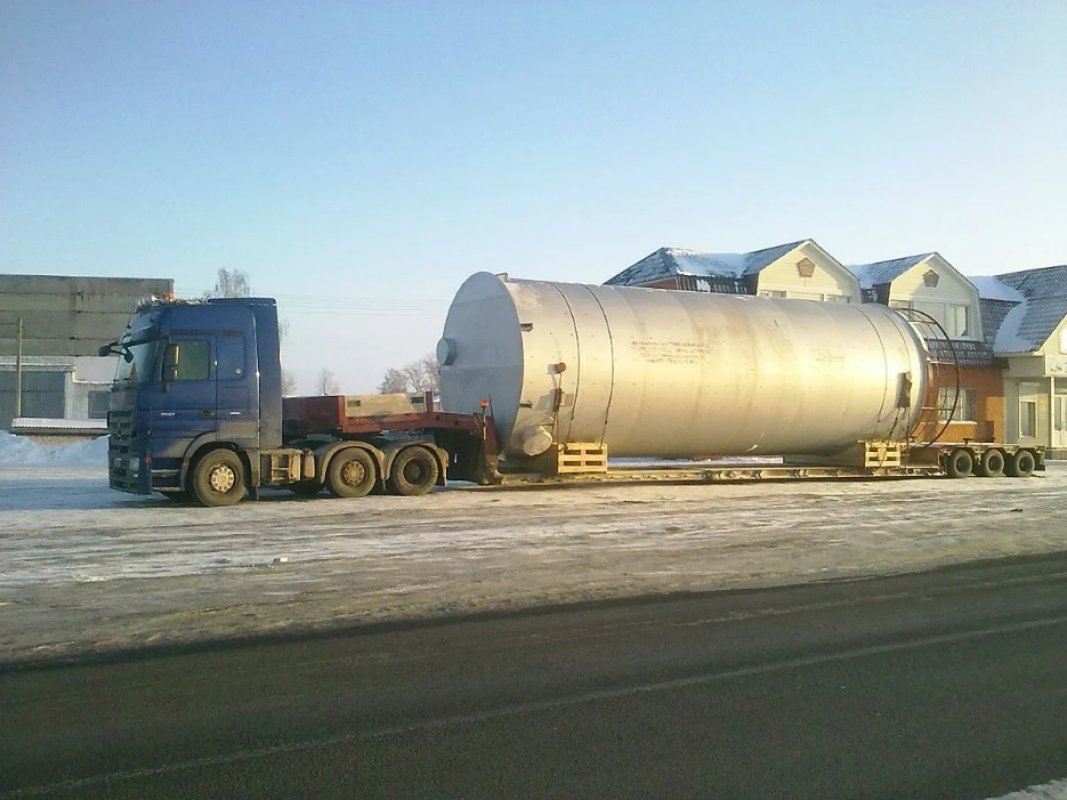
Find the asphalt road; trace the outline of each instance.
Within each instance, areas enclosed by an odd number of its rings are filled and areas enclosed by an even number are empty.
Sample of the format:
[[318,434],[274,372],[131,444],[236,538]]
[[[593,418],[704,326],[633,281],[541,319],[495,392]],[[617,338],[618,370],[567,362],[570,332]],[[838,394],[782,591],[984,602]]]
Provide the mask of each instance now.
[[337,635],[124,657],[107,662],[28,669],[0,674],[0,797],[353,797],[439,797],[984,798],[1067,776],[1067,554],[986,563],[892,578],[540,610],[532,613],[353,631]]

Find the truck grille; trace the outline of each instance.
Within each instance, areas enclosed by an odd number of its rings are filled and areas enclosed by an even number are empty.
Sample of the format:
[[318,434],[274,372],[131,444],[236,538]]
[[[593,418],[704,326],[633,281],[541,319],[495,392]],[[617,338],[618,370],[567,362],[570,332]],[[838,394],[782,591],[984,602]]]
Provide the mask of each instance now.
[[109,484],[111,488],[122,491],[138,493],[143,491],[140,473],[144,466],[138,456],[133,453],[133,422],[134,414],[133,410],[113,410],[108,414],[109,443],[108,462]]

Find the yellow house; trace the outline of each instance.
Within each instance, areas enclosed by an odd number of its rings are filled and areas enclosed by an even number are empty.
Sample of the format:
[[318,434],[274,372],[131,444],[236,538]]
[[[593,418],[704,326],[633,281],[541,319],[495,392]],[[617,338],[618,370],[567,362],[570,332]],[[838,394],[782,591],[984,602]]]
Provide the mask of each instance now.
[[744,253],[712,253],[676,248],[661,248],[606,281],[606,285],[614,285],[742,294],[837,302],[859,303],[862,299],[859,284],[852,273],[813,240],[809,239]]
[[987,337],[993,344],[995,354],[1003,365],[1006,440],[1011,443],[1038,444],[1050,448],[1050,457],[1067,457],[1067,265],[1007,273],[990,278],[975,278],[981,291],[983,304],[991,329]]
[[949,262],[938,253],[933,252],[863,265],[850,265],[849,269],[857,276],[868,300],[899,308],[910,308],[927,314],[941,324],[950,338],[960,340],[983,341],[980,302],[977,288]]
[[933,318],[945,332],[928,339],[927,344],[935,358],[946,365],[943,372],[936,373],[925,403],[929,411],[917,436],[923,438],[941,433],[942,441],[1003,441],[1005,430],[1003,387],[1000,371],[995,365],[993,349],[983,338],[983,311],[977,287],[939,253],[931,252],[891,260],[848,267],[857,275],[867,301],[880,303],[899,309],[921,312],[917,319]]

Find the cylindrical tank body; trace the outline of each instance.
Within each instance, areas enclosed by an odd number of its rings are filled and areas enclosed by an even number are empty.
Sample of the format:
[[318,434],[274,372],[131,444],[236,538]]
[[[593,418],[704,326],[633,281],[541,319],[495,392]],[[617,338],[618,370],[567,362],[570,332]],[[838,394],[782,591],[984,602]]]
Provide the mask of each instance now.
[[926,355],[920,337],[898,313],[877,303],[857,305],[718,294],[516,280],[479,272],[462,284],[450,308],[438,349],[443,409],[459,412],[478,411],[482,400],[490,400],[502,452],[514,458],[537,455],[556,442],[604,442],[611,456],[769,455],[832,454],[860,441],[902,439],[917,421],[925,391]]

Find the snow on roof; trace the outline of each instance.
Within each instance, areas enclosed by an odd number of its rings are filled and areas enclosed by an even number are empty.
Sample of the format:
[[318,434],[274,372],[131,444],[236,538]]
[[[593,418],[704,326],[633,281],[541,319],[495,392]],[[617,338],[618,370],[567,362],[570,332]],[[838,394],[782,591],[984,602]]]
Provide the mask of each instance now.
[[848,265],[847,267],[859,280],[862,289],[870,289],[876,286],[889,283],[917,264],[935,254],[931,252],[884,261],[858,265]]
[[698,277],[723,278],[737,278],[757,273],[779,259],[810,240],[802,240],[746,253],[710,253],[678,248],[661,248],[608,280],[605,285],[631,285],[647,283],[675,275],[690,275]]
[[1028,312],[1028,306],[1027,302],[1022,302],[1011,309],[1002,321],[993,344],[995,353],[999,354],[1032,352],[1040,347],[1040,343],[1035,347],[1028,337],[1021,335],[1020,330]]
[[977,288],[981,299],[1007,301],[1020,302],[1025,299],[1022,293],[1000,280],[995,276],[967,276],[968,280]]
[[0,467],[96,467],[106,469],[108,461],[108,436],[102,436],[92,440],[67,444],[53,444],[43,445],[5,431],[0,431]]
[[1005,317],[996,341],[997,353],[1022,352],[1032,352],[1041,348],[1067,316],[1067,265],[1019,271],[996,276],[1000,282],[1017,291],[1023,296],[1024,301]]

